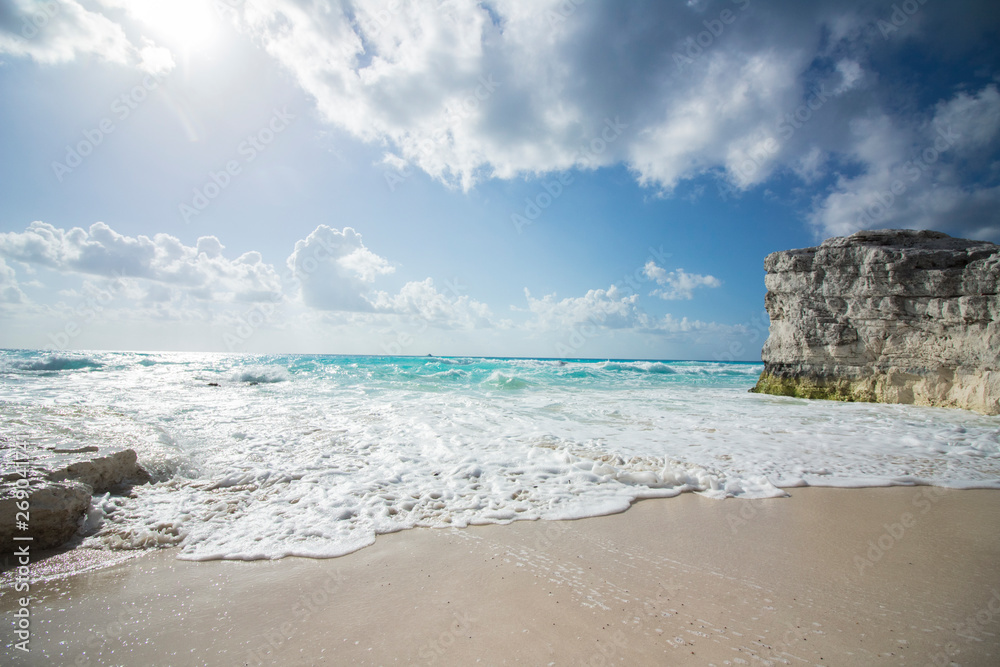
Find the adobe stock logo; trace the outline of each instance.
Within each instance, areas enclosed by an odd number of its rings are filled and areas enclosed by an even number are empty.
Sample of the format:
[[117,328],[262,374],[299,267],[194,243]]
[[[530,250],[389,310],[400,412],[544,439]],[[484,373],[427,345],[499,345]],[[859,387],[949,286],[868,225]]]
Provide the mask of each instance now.
[[104,117],[93,127],[86,129],[82,132],[82,139],[71,145],[66,145],[63,162],[53,161],[51,166],[58,181],[62,183],[66,175],[82,165],[87,158],[103,143],[104,139],[118,128],[118,123],[125,121],[166,79],[166,73],[145,75],[141,83],[116,98],[109,107],[113,116]]
[[[532,197],[525,197],[525,205],[521,213],[514,213],[509,217],[518,235],[522,233],[523,227],[535,224],[544,211],[554,203],[574,181],[572,174],[564,173],[556,178],[543,183],[543,190]],[[572,161],[573,166],[592,169],[599,166],[598,157],[613,143],[620,137],[629,124],[621,122],[618,116],[613,119],[605,118],[603,128],[599,135],[579,147]]]
[[38,35],[39,31],[45,27],[51,19],[55,17],[61,10],[61,5],[53,1],[37,3],[41,11],[30,16],[24,16],[20,33],[22,37],[29,40]]
[[248,136],[237,146],[237,153],[244,159],[229,159],[219,171],[210,171],[208,179],[199,187],[194,188],[190,202],[183,202],[178,205],[179,214],[185,223],[190,223],[192,217],[201,213],[232,184],[234,178],[243,173],[243,167],[252,162],[275,140],[277,136],[286,130],[295,116],[287,112],[287,107],[280,110],[275,109],[271,118],[260,130]]

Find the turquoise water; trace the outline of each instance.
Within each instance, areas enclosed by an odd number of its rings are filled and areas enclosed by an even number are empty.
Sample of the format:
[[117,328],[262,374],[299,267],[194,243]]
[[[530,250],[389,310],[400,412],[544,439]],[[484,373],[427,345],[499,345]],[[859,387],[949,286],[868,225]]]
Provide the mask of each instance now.
[[132,447],[156,480],[129,497],[97,497],[85,528],[89,545],[113,549],[178,545],[183,558],[275,558],[290,555],[322,557],[341,555],[372,543],[378,534],[419,526],[441,527],[531,519],[566,519],[623,511],[636,499],[694,492],[718,499],[776,497],[799,485],[872,486],[907,484],[1000,488],[1000,420],[957,410],[805,400],[749,394],[762,364],[683,361],[186,354],[174,353],[4,351],[0,353],[0,435],[43,451],[88,445]]

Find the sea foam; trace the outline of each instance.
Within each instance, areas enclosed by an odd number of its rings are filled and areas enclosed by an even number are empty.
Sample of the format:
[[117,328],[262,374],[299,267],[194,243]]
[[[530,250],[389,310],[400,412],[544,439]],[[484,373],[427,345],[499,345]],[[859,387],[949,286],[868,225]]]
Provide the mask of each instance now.
[[[99,497],[87,518],[90,546],[121,549],[175,545],[185,559],[245,559],[337,556],[372,544],[377,535],[414,527],[462,526],[528,519],[572,519],[624,511],[635,500],[692,492],[716,499],[778,497],[799,486],[869,486],[930,484],[959,488],[1000,488],[1000,419],[961,411],[896,405],[850,404],[748,394],[761,365],[712,362],[263,356],[160,354],[155,365],[143,365],[141,356],[103,352],[100,373],[26,373],[5,385],[3,434],[47,444],[117,438],[138,452],[141,463],[156,470],[155,483],[135,488],[130,496]],[[8,353],[7,364],[45,359],[43,353]]]

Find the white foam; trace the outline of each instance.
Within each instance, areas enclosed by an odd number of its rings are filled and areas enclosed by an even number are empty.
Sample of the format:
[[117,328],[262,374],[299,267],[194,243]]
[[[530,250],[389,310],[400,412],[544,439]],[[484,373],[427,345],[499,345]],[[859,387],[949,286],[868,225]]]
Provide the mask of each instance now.
[[253,365],[255,366],[244,367],[233,371],[230,376],[231,381],[254,384],[283,382],[289,380],[291,376],[287,368],[281,366],[271,365]]
[[430,374],[430,377],[440,379],[450,379],[463,378],[467,376],[467,372],[457,369],[449,369],[451,370],[442,371]]
[[505,373],[499,370],[494,370],[486,379],[483,384],[505,390],[513,390],[524,389],[532,383],[509,373]]
[[636,361],[630,362],[616,362],[608,361],[601,364],[601,367],[607,370],[617,370],[668,374],[672,374],[676,372],[675,368],[663,362]]
[[[9,386],[11,400],[31,405],[31,419],[17,419],[44,434],[78,432],[80,440],[128,430],[143,464],[160,460],[160,482],[134,490],[134,497],[105,497],[94,503],[89,519],[90,544],[119,549],[179,544],[182,559],[240,559],[337,556],[370,545],[376,535],[417,526],[461,526],[529,519],[570,519],[624,511],[634,500],[693,492],[717,499],[777,497],[798,486],[875,486],[932,484],[957,488],[1000,488],[1000,420],[955,410],[803,400],[748,394],[747,365],[663,363],[679,372],[665,373],[632,361],[627,369],[609,368],[607,363],[462,360],[461,366],[433,359],[406,360],[374,371],[370,362],[346,360],[308,372],[292,362],[294,373],[272,358],[249,364],[231,357],[186,357],[151,366],[108,363],[102,373],[30,377]],[[59,404],[83,396],[91,407],[67,409]],[[204,386],[208,377],[229,377],[222,387]]]

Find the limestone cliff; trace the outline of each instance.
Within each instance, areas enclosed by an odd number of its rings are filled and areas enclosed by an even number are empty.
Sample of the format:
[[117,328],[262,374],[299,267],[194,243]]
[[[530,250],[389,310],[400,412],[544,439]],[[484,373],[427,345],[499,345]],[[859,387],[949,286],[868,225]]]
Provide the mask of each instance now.
[[954,238],[936,231],[877,230],[828,239],[817,247],[771,253],[765,260],[766,307],[772,323],[761,355],[766,367],[753,391],[809,398],[887,402],[965,408],[988,414],[1000,414],[1000,245]]

